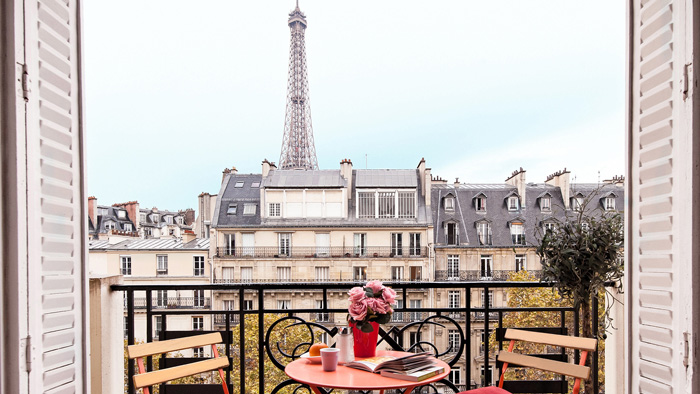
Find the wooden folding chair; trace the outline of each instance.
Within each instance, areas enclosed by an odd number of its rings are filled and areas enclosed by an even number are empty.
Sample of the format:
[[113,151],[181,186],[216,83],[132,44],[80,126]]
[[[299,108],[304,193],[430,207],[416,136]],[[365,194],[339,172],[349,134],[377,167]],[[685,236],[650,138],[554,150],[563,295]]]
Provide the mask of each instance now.
[[[508,329],[505,335],[505,339],[510,339],[510,343],[507,351],[501,351],[498,355],[498,360],[504,362],[498,388],[503,388],[504,377],[505,372],[509,364],[514,364],[520,366],[534,368],[568,376],[574,377],[575,381],[573,389],[573,394],[578,394],[580,389],[582,379],[587,380],[590,375],[590,368],[585,365],[588,353],[594,351],[597,347],[597,340],[593,338],[585,338],[535,332],[523,330],[512,329]],[[512,352],[514,347],[515,341],[523,341],[580,350],[581,351],[579,365],[570,363],[529,356]]]
[[[175,339],[129,346],[127,350],[129,359],[137,359],[139,374],[133,377],[135,388],[143,388],[143,394],[150,394],[149,386],[166,382],[172,380],[218,369],[221,379],[224,393],[229,394],[224,373],[222,368],[228,367],[229,363],[227,356],[220,356],[215,344],[222,343],[221,333],[211,333]],[[214,358],[150,372],[146,372],[143,358],[148,356],[210,345],[211,345]]]

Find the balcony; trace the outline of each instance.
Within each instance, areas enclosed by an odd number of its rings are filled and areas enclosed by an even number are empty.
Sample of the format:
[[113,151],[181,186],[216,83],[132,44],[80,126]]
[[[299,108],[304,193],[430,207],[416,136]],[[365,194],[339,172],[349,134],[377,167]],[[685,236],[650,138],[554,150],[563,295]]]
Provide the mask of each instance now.
[[[304,308],[284,309],[266,308],[265,299],[280,291],[318,292],[321,305],[329,305],[328,301],[332,294],[343,293],[355,286],[356,282],[306,283],[272,283],[268,282],[195,285],[112,285],[113,292],[125,292],[127,301],[126,316],[126,339],[131,345],[138,336],[149,342],[154,340],[151,328],[147,326],[143,332],[138,332],[134,323],[137,309],[143,310],[134,295],[146,292],[195,290],[233,292],[241,296],[252,293],[255,300],[250,310],[224,310],[206,309],[195,312],[199,316],[212,316],[212,329],[226,332],[222,351],[233,361],[225,373],[232,392],[248,392],[247,387],[260,392],[278,392],[283,388],[297,389],[302,386],[287,379],[283,372],[284,366],[308,350],[308,346],[323,334],[330,345],[336,333],[335,329],[323,323],[344,320],[347,309],[319,308]],[[562,322],[573,322],[569,334],[576,335],[580,331],[578,314],[572,308],[555,306],[524,308],[494,307],[471,307],[469,297],[465,307],[456,308],[434,307],[397,307],[389,324],[381,325],[379,347],[405,351],[430,351],[452,366],[461,368],[462,374],[459,382],[444,380],[437,385],[440,392],[451,393],[488,384],[472,371],[485,363],[494,370],[501,367],[493,360],[495,349],[502,349],[503,343],[497,341],[504,333],[504,319],[513,314],[536,312],[549,312],[560,317],[561,324],[543,319],[539,327],[527,327],[543,332],[566,333],[570,328]],[[497,288],[550,288],[549,284],[536,282],[470,281],[440,281],[419,283],[403,282],[384,283],[395,289],[402,300],[417,288],[435,291],[446,289],[458,289],[469,295],[474,290],[491,290]],[[187,311],[168,309],[159,309],[152,304],[145,312],[150,315],[162,316],[163,337],[187,335],[181,331],[169,331],[170,322],[182,317]],[[486,345],[474,347],[470,337],[463,334],[484,331]],[[536,382],[531,384],[543,384],[532,392],[553,392],[543,387],[551,384],[558,385],[558,392],[565,393],[567,388],[559,380],[558,383]],[[593,392],[598,392],[598,370],[594,367],[592,371]],[[315,339],[295,336],[294,332],[297,328],[304,333],[315,333]],[[135,365],[128,363],[128,385],[132,380]],[[133,387],[129,386],[127,393],[134,393]],[[568,358],[564,353],[556,357]],[[243,381],[238,376],[248,376]],[[257,349],[265,351],[261,356]],[[491,338],[494,331],[496,340]]]
[[[435,280],[438,281],[506,281],[509,279],[509,275],[516,273],[518,271],[512,270],[492,270],[488,271],[474,270],[435,270]],[[529,271],[529,273],[533,274],[537,279],[541,279],[541,271]]]
[[[206,309],[211,306],[210,297],[175,297],[159,298],[154,295],[151,299],[151,309]],[[134,297],[134,309],[146,309],[148,299],[145,297]]]
[[404,248],[381,247],[290,247],[286,248],[274,247],[217,247],[216,257],[225,259],[230,258],[242,259],[267,258],[321,258],[325,259],[334,258],[425,258],[428,256],[428,247],[417,248],[403,247]]

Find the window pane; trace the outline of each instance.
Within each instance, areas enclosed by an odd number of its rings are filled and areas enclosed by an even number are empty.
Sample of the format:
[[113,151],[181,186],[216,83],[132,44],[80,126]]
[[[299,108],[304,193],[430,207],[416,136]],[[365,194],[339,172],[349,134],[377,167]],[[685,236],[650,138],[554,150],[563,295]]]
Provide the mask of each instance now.
[[415,192],[398,192],[398,218],[415,218]]
[[395,217],[395,192],[378,192],[378,218],[391,218]]
[[375,218],[375,192],[358,192],[358,218]]

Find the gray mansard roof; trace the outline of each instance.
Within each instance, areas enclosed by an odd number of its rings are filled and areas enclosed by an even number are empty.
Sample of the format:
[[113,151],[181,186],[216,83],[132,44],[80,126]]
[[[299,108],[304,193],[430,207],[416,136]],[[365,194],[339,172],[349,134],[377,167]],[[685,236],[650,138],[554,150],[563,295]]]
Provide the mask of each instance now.
[[[527,184],[525,191],[525,204],[514,211],[508,211],[507,198],[518,193],[517,187],[504,184],[432,184],[432,213],[434,220],[434,240],[436,245],[446,245],[445,223],[455,223],[459,229],[459,245],[467,247],[480,247],[477,235],[476,223],[486,220],[490,223],[493,244],[482,247],[513,247],[509,224],[513,222],[522,222],[524,226],[526,245],[536,244],[536,235],[541,234],[542,225],[549,220],[565,220],[567,213],[571,214],[571,209],[566,210],[561,191],[558,187],[545,184]],[[586,208],[587,212],[604,208],[604,198],[612,193],[615,198],[617,212],[624,209],[624,187],[614,185],[604,185]],[[571,186],[570,199],[581,193],[585,197],[598,188],[598,184],[575,184]],[[455,196],[455,209],[451,212],[444,209],[444,198],[449,195]],[[477,212],[474,199],[478,197],[486,197],[486,212]],[[540,199],[548,195],[551,197],[551,211],[542,211],[540,207]]]
[[128,239],[111,245],[108,240],[94,240],[89,242],[89,249],[92,250],[176,250],[194,250],[205,251],[209,249],[209,239],[199,238],[193,240],[186,243],[181,239],[176,238],[172,239],[145,239],[138,238],[134,239]]
[[[262,182],[262,187],[271,189],[316,188],[343,188],[348,186],[346,181],[339,170],[272,170],[264,181],[261,174],[228,174],[224,179],[221,190],[217,198],[212,227],[224,228],[249,227],[281,228],[298,227],[403,227],[429,226],[432,222],[432,213],[425,205],[425,200],[421,195],[421,187],[418,170],[385,170],[353,170],[352,191],[347,207],[347,218],[317,218],[261,219],[260,188],[251,188],[251,182]],[[404,219],[368,219],[355,217],[356,197],[354,192],[357,188],[380,188],[415,189],[417,194],[416,218]],[[256,215],[243,215],[243,207],[245,203],[256,204]],[[237,214],[227,214],[229,204],[237,204]],[[243,182],[243,187],[234,187],[237,182]]]
[[[131,231],[135,231],[135,226],[131,219],[128,217],[128,213],[126,214],[124,219],[119,219],[117,211],[121,210],[126,213],[124,209],[120,207],[106,206],[98,205],[98,214],[96,218],[97,223],[93,223],[90,219],[90,224],[89,233],[93,235],[97,233],[106,233],[107,231],[105,225],[110,222],[115,224],[115,230],[121,231],[125,231],[125,224],[131,224]],[[99,213],[106,210],[106,214],[101,214]]]

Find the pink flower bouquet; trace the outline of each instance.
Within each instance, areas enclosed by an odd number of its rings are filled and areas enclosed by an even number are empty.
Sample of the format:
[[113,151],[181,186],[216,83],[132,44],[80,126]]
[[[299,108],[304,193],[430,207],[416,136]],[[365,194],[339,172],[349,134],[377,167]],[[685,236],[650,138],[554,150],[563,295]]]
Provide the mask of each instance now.
[[376,322],[379,324],[384,324],[389,322],[393,311],[391,305],[395,304],[396,292],[392,289],[384,286],[380,281],[375,280],[369,282],[363,287],[354,287],[348,292],[349,296],[349,313],[348,320],[356,325],[356,327],[364,332],[372,332],[373,328],[370,322]]

